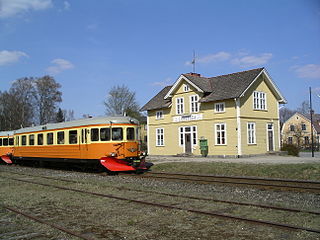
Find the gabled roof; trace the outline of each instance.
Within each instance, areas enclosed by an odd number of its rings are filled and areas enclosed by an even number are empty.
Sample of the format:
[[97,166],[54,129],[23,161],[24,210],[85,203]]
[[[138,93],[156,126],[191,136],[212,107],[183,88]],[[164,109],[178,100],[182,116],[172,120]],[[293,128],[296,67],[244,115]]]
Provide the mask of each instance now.
[[[310,114],[303,114],[299,112],[296,112],[296,113],[292,115],[289,119],[284,122],[284,125],[291,121],[291,119],[296,117],[297,115],[309,122],[310,125],[311,123],[311,119]],[[312,120],[314,129],[319,135],[320,133],[320,114],[314,114],[313,117],[313,122]]]
[[191,85],[199,92],[203,93],[204,95],[200,101],[203,102],[209,102],[230,99],[242,97],[250,87],[258,78],[262,74],[264,74],[267,83],[271,88],[275,94],[277,99],[278,99],[279,103],[286,103],[286,101],[273,81],[267,72],[264,68],[258,68],[254,69],[240,72],[208,78],[199,76],[194,74],[181,74],[180,76],[172,86],[168,86],[163,89],[153,98],[145,105],[142,107],[141,111],[152,110],[166,107],[170,106],[173,94],[179,85],[181,81],[186,81]]

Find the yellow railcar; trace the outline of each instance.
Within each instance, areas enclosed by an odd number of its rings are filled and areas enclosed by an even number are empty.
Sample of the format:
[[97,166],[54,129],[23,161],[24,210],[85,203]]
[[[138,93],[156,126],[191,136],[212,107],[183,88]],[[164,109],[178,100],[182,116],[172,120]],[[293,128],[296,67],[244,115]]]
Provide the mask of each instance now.
[[39,126],[24,128],[14,131],[14,144],[12,156],[13,161],[18,163],[25,161],[60,162],[82,164],[101,164],[110,171],[129,171],[146,170],[147,166],[145,162],[144,157],[140,150],[139,139],[139,125],[137,121],[128,117],[100,117],[77,120],[68,122],[49,124]]
[[13,151],[14,143],[13,132],[0,132],[0,160],[4,161],[5,163],[10,164],[12,163],[11,158]]

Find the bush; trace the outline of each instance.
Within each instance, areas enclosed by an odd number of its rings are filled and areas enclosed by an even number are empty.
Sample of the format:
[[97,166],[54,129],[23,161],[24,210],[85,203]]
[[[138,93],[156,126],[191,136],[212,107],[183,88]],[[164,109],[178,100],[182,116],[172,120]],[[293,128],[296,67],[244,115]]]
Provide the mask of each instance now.
[[292,144],[284,144],[281,149],[283,151],[287,151],[288,155],[297,156],[299,156],[299,153],[300,151],[298,147]]

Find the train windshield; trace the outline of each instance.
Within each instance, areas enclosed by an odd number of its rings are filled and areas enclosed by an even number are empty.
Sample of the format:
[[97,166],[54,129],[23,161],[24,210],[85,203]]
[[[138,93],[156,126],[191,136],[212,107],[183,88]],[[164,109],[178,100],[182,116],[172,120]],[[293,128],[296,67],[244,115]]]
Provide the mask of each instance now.
[[112,128],[112,140],[116,141],[123,140],[123,129],[121,128]]
[[127,140],[135,140],[135,132],[134,128],[130,128],[132,127],[128,128],[127,128],[126,132],[127,136]]

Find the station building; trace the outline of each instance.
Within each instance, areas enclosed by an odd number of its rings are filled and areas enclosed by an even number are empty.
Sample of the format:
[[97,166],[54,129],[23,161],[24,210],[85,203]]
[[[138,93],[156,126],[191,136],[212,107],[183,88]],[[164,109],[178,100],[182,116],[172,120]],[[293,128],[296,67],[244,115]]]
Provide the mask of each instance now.
[[206,145],[208,156],[237,156],[263,154],[280,150],[280,136],[279,105],[287,102],[264,67],[246,71],[212,77],[204,77],[196,73],[181,74],[173,85],[164,87],[161,91],[142,107],[140,111],[147,111],[147,121],[148,151],[149,155],[170,155],[184,154],[202,155]]

